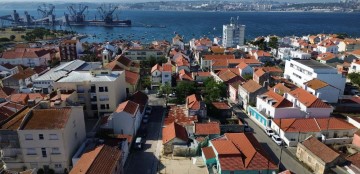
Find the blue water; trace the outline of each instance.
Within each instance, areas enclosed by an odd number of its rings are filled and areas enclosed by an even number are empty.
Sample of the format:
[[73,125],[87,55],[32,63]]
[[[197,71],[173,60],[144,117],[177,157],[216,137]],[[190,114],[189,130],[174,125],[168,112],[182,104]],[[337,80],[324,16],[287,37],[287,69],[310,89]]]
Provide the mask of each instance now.
[[[97,34],[96,38],[89,37],[85,40],[93,42],[117,39],[122,38],[136,40],[141,40],[146,43],[153,40],[164,39],[170,40],[174,36],[174,32],[178,33],[184,36],[186,41],[192,38],[198,38],[202,36],[213,37],[222,35],[222,25],[229,23],[230,17],[235,17],[239,16],[239,23],[246,25],[246,39],[252,39],[258,36],[263,36],[273,34],[281,36],[302,35],[320,33],[346,33],[355,37],[360,37],[360,13],[307,13],[285,12],[189,12],[159,11],[130,11],[126,10],[119,13],[120,19],[130,19],[133,23],[133,27],[127,28],[123,28],[113,27],[115,28],[90,26],[84,27],[72,27],[72,30],[86,34]],[[143,25],[166,26],[166,28],[150,28],[142,27]],[[95,15],[96,11],[88,11],[88,19],[93,19]],[[38,13],[33,9],[27,11],[35,17],[38,17]],[[12,10],[1,10],[0,15],[10,14]],[[55,11],[57,16],[61,16],[65,10],[61,9]],[[18,10],[22,16],[24,10]],[[62,27],[64,29],[71,29]]]

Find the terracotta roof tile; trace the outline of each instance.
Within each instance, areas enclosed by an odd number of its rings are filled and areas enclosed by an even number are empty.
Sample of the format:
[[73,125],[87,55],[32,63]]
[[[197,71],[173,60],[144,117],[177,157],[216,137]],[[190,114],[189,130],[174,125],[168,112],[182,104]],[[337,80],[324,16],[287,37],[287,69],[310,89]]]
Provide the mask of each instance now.
[[321,142],[316,138],[315,137],[311,137],[303,142],[302,143],[305,147],[315,155],[325,162],[325,163],[329,163],[333,161],[341,155]]
[[231,59],[235,59],[235,55],[204,55],[203,58],[205,60],[222,60]]
[[36,72],[30,68],[28,68],[23,71],[21,71],[7,78],[13,78],[19,80],[23,79],[21,80],[23,80],[32,76],[32,75],[36,74]]
[[4,99],[8,97],[15,92],[15,89],[7,87],[0,87],[0,98],[4,98]]
[[331,106],[321,101],[322,100],[313,95],[301,88],[298,88],[288,93],[298,100],[298,101],[304,105],[309,108],[331,108]]
[[125,66],[130,67],[132,61],[130,61],[132,60],[122,55],[120,56],[119,56],[116,58],[115,58],[117,61]]
[[251,93],[255,92],[261,88],[262,88],[262,86],[258,84],[258,83],[253,80],[249,79],[251,80],[249,80],[242,85],[240,86],[248,92]]
[[[292,107],[293,105],[294,104],[282,96],[272,91],[269,91],[267,92],[260,96],[260,97],[265,96],[266,96],[267,101],[269,99],[273,99],[273,101],[276,101],[271,105],[275,108]],[[264,99],[263,97],[262,99]]]
[[146,106],[145,105],[147,104],[148,100],[148,96],[144,93],[140,91],[136,91],[130,98],[130,100],[140,105]]
[[202,149],[202,152],[207,160],[210,159],[217,157],[216,156],[214,152],[212,147],[205,147],[200,149]]
[[177,58],[176,62],[176,66],[185,66],[189,67],[190,65],[187,59],[186,59],[182,56],[178,58]]
[[327,86],[329,86],[329,84],[316,78],[314,79],[313,79],[304,83],[304,85],[305,85],[310,88],[316,90],[323,88]]
[[98,173],[108,174],[112,173],[120,162],[121,160],[121,151],[119,148],[106,145],[101,145],[88,152],[84,153],[76,164],[70,172],[70,174],[100,174]]
[[136,116],[136,112],[138,111],[139,106],[140,105],[132,101],[128,100],[124,102],[120,104],[119,104],[115,112],[126,112],[130,114],[134,117]]
[[164,68],[162,70],[166,72],[172,72],[172,65],[168,63],[164,63],[166,64],[162,64],[162,68]]
[[188,135],[186,129],[180,125],[174,122],[173,123],[168,125],[164,128],[163,128],[162,132],[162,136],[163,144],[165,144],[174,139],[174,138],[178,138],[186,142],[188,141]]
[[248,64],[247,64],[243,62],[242,62],[236,66],[238,68],[243,70],[244,69],[247,67],[249,67]]
[[29,116],[22,126],[22,130],[34,130],[48,129],[46,130],[53,129],[63,129],[65,126],[71,113],[72,108],[63,108],[59,109],[33,109],[30,114]]
[[121,71],[124,69],[122,68],[118,65],[116,60],[114,60],[112,61],[106,65],[105,66],[106,69],[109,69],[113,71]]
[[125,78],[126,82],[132,85],[136,85],[138,82],[140,78],[140,75],[137,73],[126,70],[125,71]]
[[351,163],[352,164],[359,168],[360,168],[360,153],[358,152],[354,154],[347,157],[346,156],[346,160],[350,161]]
[[253,73],[258,77],[260,77],[264,75],[265,74],[267,73],[262,69],[260,69],[262,68],[258,69]]
[[22,121],[25,116],[30,110],[31,109],[27,108],[22,111],[18,113],[14,116],[13,117],[13,118],[7,121],[7,122],[0,126],[0,130],[1,129],[16,130],[19,129],[20,126]]
[[185,108],[184,108],[177,106],[170,106],[170,107],[169,111],[164,120],[164,125],[168,125],[173,123],[174,122],[180,125],[185,126],[190,125],[194,125],[194,123],[198,121],[197,116],[189,116],[186,114],[185,113]]
[[10,97],[9,101],[10,99],[10,101],[15,103],[26,104],[28,99],[29,99],[29,98],[28,94],[12,94]]
[[161,71],[162,69],[162,67],[158,64],[157,64],[153,66],[151,70],[151,74],[152,73],[156,70]]
[[230,109],[230,106],[225,102],[212,102],[212,104],[216,109],[225,110]]
[[240,152],[230,140],[219,140],[217,141],[211,141],[212,144],[219,156],[222,155],[239,155],[240,153]]
[[319,54],[317,58],[319,61],[319,59],[322,60],[326,61],[329,60],[336,58],[335,54],[328,52],[320,54]]
[[182,68],[179,72],[179,79],[181,80],[194,81],[194,79],[192,77],[191,73],[190,73],[183,69]]
[[205,135],[216,134],[220,134],[220,127],[219,123],[215,122],[210,122],[212,123],[196,123],[195,126],[195,134],[198,135]]
[[200,105],[201,105],[200,101],[202,101],[195,95],[197,94],[193,94],[189,96],[186,99],[187,107],[190,109],[196,110],[200,109]]
[[245,168],[243,164],[244,163],[240,154],[236,156],[231,156],[219,157],[219,161],[221,169],[224,171],[233,171],[244,170]]

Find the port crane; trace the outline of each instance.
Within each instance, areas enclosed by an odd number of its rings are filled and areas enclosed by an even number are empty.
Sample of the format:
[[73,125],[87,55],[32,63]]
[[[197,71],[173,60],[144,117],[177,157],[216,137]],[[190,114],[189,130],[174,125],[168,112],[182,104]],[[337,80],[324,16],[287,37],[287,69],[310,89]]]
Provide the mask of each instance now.
[[69,12],[71,16],[70,15],[70,20],[74,22],[81,23],[85,21],[85,17],[84,13],[88,8],[88,6],[84,6],[80,4],[79,5],[77,9],[72,5],[71,5],[67,7]]
[[100,15],[105,23],[109,24],[113,23],[113,14],[116,9],[118,9],[118,8],[116,5],[115,7],[111,7],[111,6],[110,4],[107,10],[103,9],[105,8],[105,5],[104,5],[102,6],[101,6],[97,8],[100,14]]

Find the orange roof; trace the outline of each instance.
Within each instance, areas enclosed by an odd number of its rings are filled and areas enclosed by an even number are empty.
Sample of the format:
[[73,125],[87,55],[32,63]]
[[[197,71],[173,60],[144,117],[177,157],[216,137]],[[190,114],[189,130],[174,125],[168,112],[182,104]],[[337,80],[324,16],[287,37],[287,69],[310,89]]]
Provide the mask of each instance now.
[[261,88],[262,88],[262,86],[258,84],[258,83],[253,80],[249,79],[251,80],[249,80],[240,86],[248,92],[251,93],[255,92]]
[[15,103],[26,104],[28,99],[29,99],[29,98],[28,94],[18,93],[20,94],[12,94],[10,97],[10,101]]
[[244,163],[242,158],[240,154],[239,155],[233,156],[220,156],[219,158],[219,162],[222,170],[225,171],[232,171],[243,170],[245,169],[243,163]]
[[301,103],[307,107],[312,108],[331,108],[331,106],[325,103],[319,99],[315,96],[313,95],[301,88],[298,88],[288,93],[289,94],[293,96],[295,98]]
[[265,72],[274,73],[282,73],[283,71],[278,67],[273,66],[269,66],[267,67],[254,67],[255,71],[259,69],[261,69]]
[[156,70],[161,71],[162,67],[158,64],[157,64],[153,66],[151,70],[151,74],[152,73]]
[[4,98],[4,99],[8,97],[15,92],[15,89],[7,87],[0,87],[0,98]]
[[356,55],[360,55],[360,49],[358,49],[351,52],[351,53]]
[[174,139],[174,138],[178,138],[186,142],[188,141],[188,135],[186,129],[178,124],[174,122],[171,124],[170,124],[163,128],[162,132],[162,136],[163,144],[165,144]]
[[211,122],[209,123],[196,123],[195,126],[195,134],[198,135],[205,135],[216,134],[220,134],[220,127],[219,123],[215,122]]
[[256,71],[253,73],[258,77],[259,77],[263,76],[266,72],[262,69],[261,68],[256,70],[255,68]]
[[326,60],[330,60],[336,57],[335,54],[328,52],[320,54],[319,54],[317,58],[321,60],[328,61]]
[[218,77],[224,82],[226,82],[238,76],[238,75],[231,71],[232,70],[227,69],[226,70],[222,70],[217,73]]
[[190,109],[196,110],[200,109],[200,99],[195,95],[197,94],[193,94],[189,96],[186,99],[187,103],[187,107]]
[[286,132],[319,132],[325,130],[344,130],[357,129],[353,125],[341,119],[335,118],[291,118],[287,119],[274,119],[273,122],[277,125],[279,126],[281,122],[281,129]]
[[283,83],[278,83],[273,87],[269,89],[269,90],[273,91],[279,94],[282,94],[287,93],[291,91],[291,87],[290,89],[287,85],[286,87]]
[[164,120],[164,125],[168,125],[173,123],[174,122],[183,126],[190,125],[194,125],[194,123],[198,121],[197,116],[189,116],[186,114],[185,113],[185,109],[181,107],[177,106],[170,106],[170,107],[169,111]]
[[272,105],[275,108],[292,107],[293,105],[294,104],[282,96],[270,90],[271,91],[269,91],[262,95],[260,96],[268,96],[265,98],[270,99],[271,97],[271,99],[276,102]]
[[140,91],[136,91],[131,97],[130,95],[130,100],[140,105],[146,106],[145,105],[147,104],[148,100],[148,96],[144,93]]
[[176,66],[190,66],[189,61],[188,63],[187,59],[185,59],[182,55],[181,57],[177,58],[176,62]]
[[309,81],[304,83],[304,85],[305,85],[310,88],[316,90],[323,88],[327,86],[329,86],[329,84],[316,78],[313,79]]
[[106,65],[105,64],[105,68],[109,69],[113,71],[121,71],[124,69],[122,68],[118,65],[116,60],[114,60],[112,61]]
[[214,152],[212,147],[205,147],[200,149],[202,149],[202,152],[207,160],[210,159],[217,157],[216,156]]
[[172,72],[172,65],[167,63],[163,64],[162,65],[163,70],[162,68],[162,70],[166,72]]
[[101,145],[81,155],[81,157],[72,169],[69,174],[94,174],[105,173],[103,174],[113,173],[115,170],[121,159],[122,154],[120,149],[116,147],[112,147],[107,145]]
[[192,77],[191,73],[188,72],[183,69],[182,68],[179,72],[179,76],[180,80],[182,80],[193,81],[194,79]]
[[225,50],[226,49],[219,46],[213,46],[210,48],[213,53],[218,53],[219,54],[224,53]]
[[240,152],[230,140],[218,140],[216,141],[211,141],[211,142],[213,146],[217,152],[219,156],[222,155],[239,155],[240,153]]
[[9,77],[9,78],[13,78],[17,80],[23,80],[27,78],[29,78],[33,75],[37,73],[36,72],[30,68],[28,68],[15,74]]
[[132,85],[136,85],[138,82],[140,78],[140,75],[137,73],[126,70],[125,71],[125,78],[126,82]]
[[128,113],[135,117],[136,112],[138,111],[139,106],[140,105],[132,101],[128,100],[124,102],[120,104],[119,104],[115,112],[123,112],[123,111]]
[[340,155],[340,154],[332,149],[321,142],[315,137],[311,137],[303,142],[302,143],[306,148],[316,156],[326,163],[329,163],[337,159]]
[[271,54],[262,50],[258,50],[257,52],[256,50],[256,54],[260,57],[271,57]]
[[247,64],[243,62],[240,63],[240,64],[236,66],[238,68],[243,70],[244,69],[249,66],[247,65],[249,64]]
[[350,161],[351,163],[352,164],[359,168],[360,166],[360,153],[358,152],[354,154],[347,157],[346,156],[346,160]]
[[24,121],[24,123],[21,128],[23,130],[34,130],[48,129],[46,130],[53,129],[63,129],[65,126],[71,113],[72,108],[63,108],[59,109],[33,109],[30,114],[26,121]]
[[222,60],[231,59],[235,59],[235,55],[204,55],[203,58],[205,60]]
[[210,72],[193,72],[194,76],[208,77],[212,75],[211,74]]
[[223,110],[230,109],[229,105],[225,102],[212,102],[212,104],[215,108]]

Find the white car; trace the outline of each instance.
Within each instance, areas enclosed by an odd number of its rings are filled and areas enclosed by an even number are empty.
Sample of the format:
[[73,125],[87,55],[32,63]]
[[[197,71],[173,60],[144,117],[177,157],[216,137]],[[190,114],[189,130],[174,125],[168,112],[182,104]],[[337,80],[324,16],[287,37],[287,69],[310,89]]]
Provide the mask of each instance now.
[[280,146],[282,144],[282,140],[278,135],[274,134],[272,137],[273,141],[278,145]]
[[169,97],[175,97],[176,96],[175,93],[171,93],[170,92]]
[[270,137],[274,135],[275,134],[273,130],[269,128],[266,128],[265,131],[266,134]]

